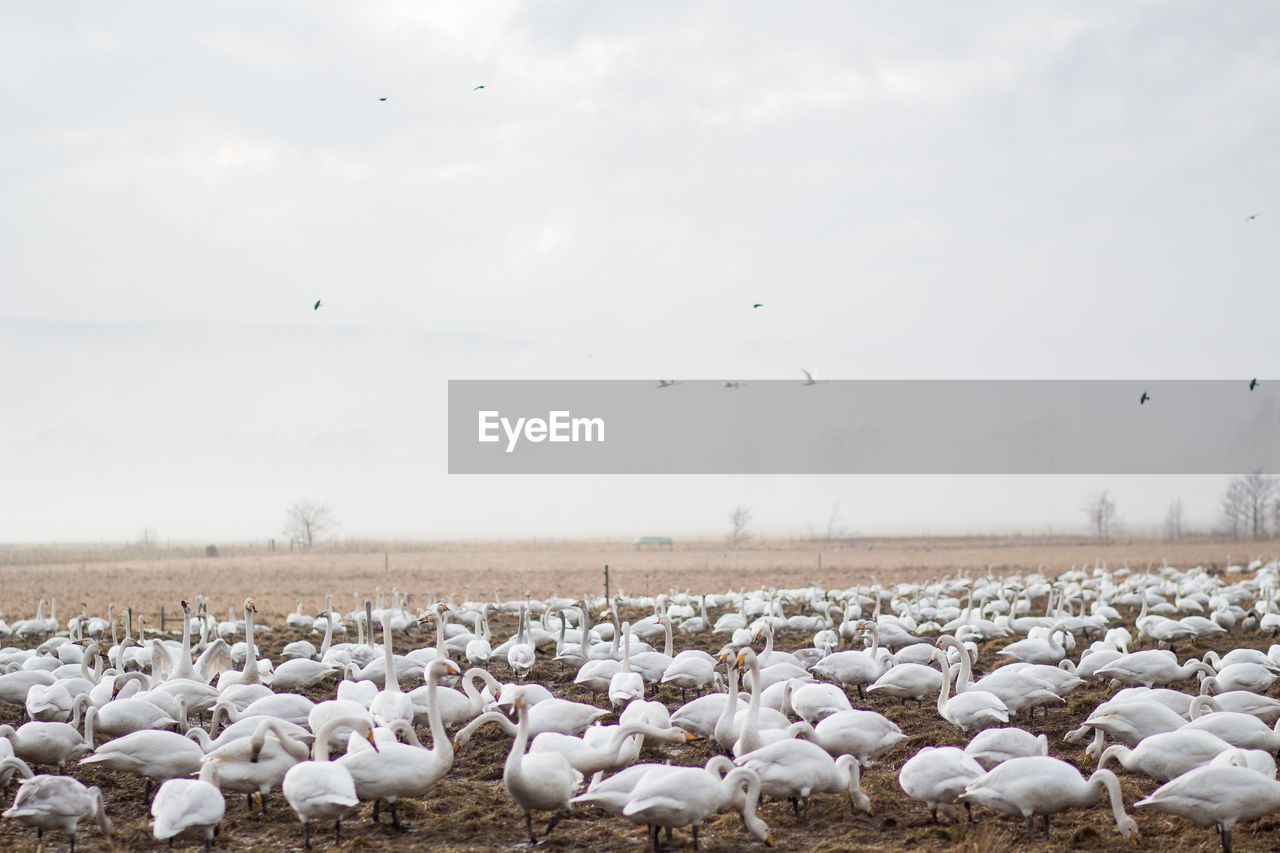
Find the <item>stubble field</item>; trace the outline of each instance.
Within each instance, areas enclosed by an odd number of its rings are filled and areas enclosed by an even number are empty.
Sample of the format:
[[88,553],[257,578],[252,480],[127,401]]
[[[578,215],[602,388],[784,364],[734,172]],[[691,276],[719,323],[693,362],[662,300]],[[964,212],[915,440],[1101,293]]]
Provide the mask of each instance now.
[[[837,589],[876,578],[882,583],[991,571],[998,576],[1039,568],[1049,575],[1093,560],[1139,568],[1165,560],[1180,568],[1242,562],[1277,551],[1277,542],[1229,548],[1220,543],[1108,545],[984,540],[901,540],[835,549],[808,547],[760,547],[732,552],[705,546],[641,553],[624,543],[568,543],[369,548],[359,553],[324,550],[294,555],[225,549],[214,559],[195,553],[134,556],[45,553],[38,564],[11,550],[1,568],[6,619],[32,614],[39,598],[59,597],[59,618],[65,622],[67,605],[88,602],[90,614],[105,613],[107,603],[153,616],[200,592],[211,597],[215,616],[252,594],[270,631],[257,637],[263,652],[278,662],[283,644],[312,634],[285,626],[284,615],[301,599],[306,613],[314,613],[328,592],[344,612],[378,588],[408,590],[419,607],[439,597],[490,597],[496,585],[503,597],[596,594],[603,586],[603,565],[610,564],[612,590],[642,595],[675,588],[703,592],[818,583]],[[873,765],[862,782],[875,810],[871,817],[854,816],[843,796],[819,795],[806,822],[797,821],[788,802],[767,802],[761,809],[778,849],[793,851],[890,850],[1024,850],[1021,821],[976,809],[977,823],[932,823],[926,807],[907,798],[897,785],[897,771],[923,745],[964,745],[968,739],[939,717],[933,705],[870,697],[863,700],[850,690],[853,707],[876,709],[900,725],[908,739]],[[417,826],[413,833],[398,834],[385,822],[374,824],[367,804],[344,827],[340,850],[512,850],[526,844],[521,814],[504,792],[500,776],[510,739],[488,726],[458,751],[451,771],[425,800],[401,801],[402,816]],[[109,840],[86,823],[79,850],[159,850],[164,846],[152,839],[140,779],[84,765],[71,771],[79,780],[101,786],[117,833]],[[277,790],[264,817],[231,795],[216,848],[239,851],[299,849],[300,825]],[[581,807],[539,846],[560,850],[647,850],[646,829]],[[1033,850],[1132,850],[1116,830],[1108,808],[1104,804],[1056,817],[1051,841],[1037,841]],[[1061,740],[1106,696],[1105,688],[1091,684],[1071,694],[1068,704],[1022,726],[1048,735],[1052,753],[1090,772],[1082,747]],[[1139,849],[1217,850],[1217,832],[1143,809],[1136,814],[1142,835]],[[743,831],[739,818],[729,811],[703,826],[702,850],[764,849]],[[561,697],[590,702],[590,693],[572,683],[573,673],[540,652],[531,677]],[[1256,826],[1236,829],[1236,851],[1280,848],[1280,823],[1268,816]],[[1178,647],[1179,657],[1242,646],[1267,649],[1269,638],[1231,635]],[[702,740],[662,755],[646,751],[641,760],[701,765],[714,752],[714,744]],[[26,852],[42,849],[32,829],[0,820],[0,849]],[[1145,776],[1119,770],[1126,808],[1157,786]],[[398,654],[435,642],[429,627],[394,638]],[[716,650],[727,640],[723,635],[677,636],[676,647]],[[978,671],[994,668],[1002,640],[982,647]],[[810,645],[809,635],[782,631],[777,644],[784,649]],[[494,619],[495,642],[515,630],[514,616]],[[679,691],[666,687],[656,697],[673,710],[680,704]],[[316,701],[334,696],[332,679],[306,693]],[[0,705],[0,724],[20,722],[17,708]],[[331,833],[312,836],[317,849],[334,849]],[[46,836],[43,849],[66,849],[60,836]],[[493,674],[507,681],[505,662],[493,662]],[[632,607],[619,615],[634,619],[646,614]],[[688,833],[677,833],[681,849],[690,849]],[[0,807],[7,807],[13,791],[0,795]]]

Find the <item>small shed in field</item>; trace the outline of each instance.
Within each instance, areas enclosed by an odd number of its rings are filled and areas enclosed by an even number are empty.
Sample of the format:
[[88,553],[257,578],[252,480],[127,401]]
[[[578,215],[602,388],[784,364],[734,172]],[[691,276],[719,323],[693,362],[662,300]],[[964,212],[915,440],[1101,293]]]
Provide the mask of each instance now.
[[665,548],[669,550],[673,550],[673,540],[669,537],[643,536],[635,539],[635,546],[636,550],[640,550],[645,547]]

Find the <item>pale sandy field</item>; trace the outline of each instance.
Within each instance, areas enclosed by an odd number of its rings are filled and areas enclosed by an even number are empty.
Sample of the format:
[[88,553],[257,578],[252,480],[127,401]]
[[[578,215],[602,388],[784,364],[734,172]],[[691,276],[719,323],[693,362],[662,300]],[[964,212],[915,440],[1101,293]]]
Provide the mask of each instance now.
[[200,593],[210,598],[216,615],[225,615],[228,606],[252,595],[267,624],[302,601],[306,612],[316,613],[329,593],[343,612],[379,589],[408,591],[418,607],[435,598],[543,596],[553,593],[572,597],[603,592],[605,565],[610,567],[611,590],[644,595],[675,589],[697,593],[817,583],[832,589],[870,581],[924,580],[960,573],[1043,571],[1048,574],[1097,563],[1140,568],[1165,562],[1181,568],[1198,565],[1223,568],[1280,553],[1280,541],[1248,542],[1206,541],[1174,544],[1148,540],[1103,544],[1087,540],[966,537],[962,538],[857,540],[840,543],[797,541],[758,543],[732,551],[721,542],[678,542],[673,550],[637,550],[632,543],[619,541],[562,541],[327,544],[305,551],[271,550],[263,545],[219,546],[218,557],[206,557],[204,547],[166,548],[46,546],[0,548],[0,605],[8,622],[34,614],[39,599],[56,599],[62,621],[87,602],[90,614],[105,614],[108,603],[152,616]]

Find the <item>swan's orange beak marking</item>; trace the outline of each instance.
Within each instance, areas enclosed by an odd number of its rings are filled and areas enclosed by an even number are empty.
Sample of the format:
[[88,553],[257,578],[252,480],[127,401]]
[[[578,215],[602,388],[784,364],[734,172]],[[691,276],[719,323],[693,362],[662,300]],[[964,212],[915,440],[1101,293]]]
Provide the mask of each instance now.
[[514,709],[517,711],[521,710],[524,706],[524,701],[523,697],[517,697],[512,704]]
[[766,836],[764,843],[771,848],[774,844],[773,838],[771,830],[768,830]]
[[447,674],[458,675],[462,673],[459,667],[451,661],[448,660],[446,670]]
[[375,751],[379,751],[378,746],[376,741],[372,730],[370,730],[365,737]]
[[1136,847],[1139,843],[1139,832],[1135,831],[1130,834],[1130,842]]
[[743,667],[746,659],[745,654],[746,653],[740,652],[737,657],[736,661],[738,667]]

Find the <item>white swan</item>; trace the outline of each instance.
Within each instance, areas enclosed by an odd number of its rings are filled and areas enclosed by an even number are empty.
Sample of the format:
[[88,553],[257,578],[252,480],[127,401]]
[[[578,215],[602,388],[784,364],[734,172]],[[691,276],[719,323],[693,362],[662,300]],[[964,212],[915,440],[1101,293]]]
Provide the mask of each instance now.
[[1010,759],[969,783],[960,797],[960,801],[976,803],[990,809],[1024,817],[1026,824],[1028,842],[1034,842],[1034,817],[1043,815],[1046,839],[1051,815],[1060,811],[1090,806],[1096,802],[1104,789],[1108,793],[1117,827],[1121,834],[1136,844],[1138,836],[1137,823],[1124,812],[1119,782],[1111,771],[1099,768],[1086,781],[1073,766],[1061,760],[1047,756],[1025,756]]
[[792,800],[798,817],[807,818],[810,796],[817,793],[847,792],[852,808],[871,814],[870,800],[860,789],[860,770],[857,760],[848,754],[834,760],[821,746],[804,740],[784,739],[737,757],[734,764],[753,770],[760,778],[762,794]]
[[1102,770],[1113,757],[1127,770],[1142,772],[1158,782],[1165,782],[1198,767],[1209,763],[1220,753],[1233,749],[1233,745],[1208,731],[1185,729],[1154,734],[1142,740],[1132,749],[1122,744],[1116,744],[1106,748],[1099,759],[1098,768]]
[[1005,724],[1009,722],[1009,710],[995,694],[979,690],[969,690],[948,698],[950,683],[950,673],[947,655],[939,649],[935,656],[942,666],[942,684],[937,701],[937,709],[940,716],[960,728],[965,734],[972,729]]
[[[39,775],[24,778],[11,806],[1,816],[15,819],[27,825],[36,827],[41,833],[46,830],[61,830],[68,836],[73,853],[78,826],[83,821],[91,818],[96,820],[101,831],[109,837],[114,829],[106,814],[102,795],[98,786],[88,787],[68,776]],[[24,775],[31,773],[27,769]]]
[[392,616],[390,610],[384,610],[381,619],[383,632],[386,673],[384,689],[377,694],[369,705],[369,711],[377,725],[386,726],[397,719],[412,724],[414,717],[413,703],[409,696],[401,690],[393,662],[393,653]]
[[1016,727],[989,729],[977,733],[964,748],[965,754],[971,757],[987,770],[1004,761],[1014,757],[1040,755],[1048,755],[1048,739],[1046,734],[1035,735]]
[[140,730],[104,743],[91,754],[81,759],[79,764],[98,764],[107,768],[143,777],[146,781],[144,799],[149,799],[153,783],[194,775],[199,771],[205,753],[194,740],[170,731],[154,730]]
[[842,755],[852,755],[864,767],[906,739],[900,728],[887,718],[875,711],[854,709],[838,712],[823,719],[815,727],[804,721],[795,723],[787,729],[787,734],[792,737],[810,740],[825,749],[833,758]]
[[955,803],[969,782],[981,776],[985,771],[975,760],[956,747],[939,747],[925,746],[903,764],[898,775],[899,785],[906,794],[928,806],[933,822],[937,824],[937,814],[940,809],[954,821],[956,816]]
[[225,800],[217,785],[215,764],[206,764],[200,770],[198,779],[171,779],[160,786],[150,810],[154,821],[153,836],[160,841],[172,841],[172,839],[195,836],[203,839],[206,851],[210,850],[214,835],[225,814]]
[[643,775],[635,786],[622,812],[627,819],[651,827],[655,849],[660,828],[690,827],[695,849],[698,849],[698,832],[700,823],[711,815],[731,804],[739,806],[745,826],[752,835],[770,847],[774,843],[768,825],[755,814],[762,782],[753,771],[742,767],[733,768],[723,779],[708,769],[693,767],[678,767],[665,770],[659,769]]
[[644,697],[645,683],[642,675],[638,672],[633,672],[631,668],[631,635],[629,623],[623,622],[621,627],[623,648],[623,657],[619,670],[610,677],[608,692],[608,697],[612,706],[616,709],[635,699]]
[[524,814],[531,843],[538,843],[532,824],[532,811],[550,811],[554,813],[543,835],[548,835],[558,822],[567,815],[570,807],[569,802],[581,781],[581,776],[561,753],[551,752],[525,755],[530,726],[529,711],[521,688],[516,688],[512,703],[518,715],[516,734],[504,766],[503,779],[505,789]]
[[394,721],[391,728],[408,739],[409,743],[384,743],[377,752],[366,748],[350,751],[335,762],[348,770],[355,784],[357,796],[364,801],[385,800],[389,805],[393,828],[402,829],[396,806],[397,799],[424,796],[452,767],[454,754],[434,699],[440,678],[448,674],[459,674],[458,667],[447,659],[436,659],[427,665],[428,715],[433,746],[430,750],[422,747],[411,724],[401,720]]
[[266,798],[270,791],[279,786],[288,770],[308,757],[310,749],[288,729],[284,723],[271,718],[260,718],[251,736],[236,738],[209,751],[203,759],[202,766],[211,765],[215,768],[217,784],[221,789],[246,794],[251,807],[254,794],[260,797],[262,812],[266,814]]
[[1209,765],[1187,772],[1156,789],[1151,795],[1135,803],[1136,807],[1151,807],[1187,818],[1201,826],[1218,825],[1224,853],[1231,853],[1231,831],[1236,823],[1256,820],[1280,807],[1280,783],[1246,767]]
[[304,834],[304,847],[310,850],[309,825],[311,821],[334,821],[336,844],[340,843],[341,820],[359,804],[353,779],[346,768],[329,761],[329,738],[340,725],[359,732],[368,739],[374,750],[379,748],[373,737],[371,724],[366,717],[350,716],[328,720],[317,734],[311,760],[300,762],[289,768],[282,781],[283,794],[301,821]]
[[928,665],[916,663],[902,663],[891,667],[867,688],[867,692],[887,695],[902,699],[914,699],[920,702],[926,697],[937,693],[943,685],[943,677],[940,670]]
[[87,742],[77,729],[79,712],[78,707],[72,723],[44,722],[27,722],[16,730],[10,725],[0,725],[0,738],[5,738],[10,742],[14,755],[31,764],[56,767],[60,773],[64,772],[68,762],[92,751],[92,745]]

